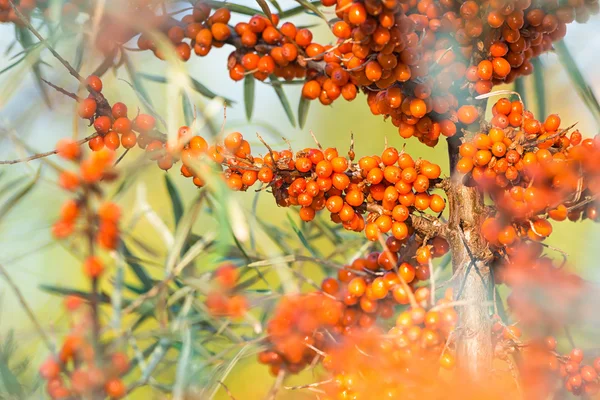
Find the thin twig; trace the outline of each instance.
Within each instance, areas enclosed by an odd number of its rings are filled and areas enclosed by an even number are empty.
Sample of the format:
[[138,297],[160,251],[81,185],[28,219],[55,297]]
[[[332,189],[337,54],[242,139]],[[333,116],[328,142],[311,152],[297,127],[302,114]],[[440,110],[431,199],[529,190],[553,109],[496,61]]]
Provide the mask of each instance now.
[[83,84],[85,85],[85,81],[79,73],[60,55],[32,25],[29,20],[25,17],[12,1],[13,0],[8,0],[13,10],[19,19],[40,41],[53,55],[69,72],[70,74]]
[[2,274],[7,283],[13,291],[22,307],[34,325],[39,334],[44,342],[47,348],[52,352],[54,352],[54,347],[52,343],[40,324],[32,310],[28,304],[25,298],[8,273],[4,266],[0,264],[0,274]]
[[40,78],[42,81],[57,91],[73,99],[78,102],[82,100],[77,96],[77,95],[66,90],[42,78]]
[[[0,160],[0,165],[8,165],[26,162],[46,157],[57,154],[58,151],[56,149],[54,150],[42,153],[38,153],[28,157],[19,159],[9,160]],[[79,145],[85,144],[98,135],[97,131],[95,133],[87,137],[76,142]]]

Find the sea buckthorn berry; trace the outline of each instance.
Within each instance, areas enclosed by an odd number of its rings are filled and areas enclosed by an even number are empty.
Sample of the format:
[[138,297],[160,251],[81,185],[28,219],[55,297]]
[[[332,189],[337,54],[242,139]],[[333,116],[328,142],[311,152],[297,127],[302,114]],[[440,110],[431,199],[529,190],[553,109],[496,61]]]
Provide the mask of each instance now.
[[85,260],[83,268],[84,269],[84,273],[88,278],[95,279],[99,278],[102,274],[104,270],[104,266],[101,260],[94,256],[90,256]]
[[86,98],[81,101],[78,105],[77,111],[79,116],[84,119],[89,119],[93,118],[96,112],[97,105],[95,100],[91,98]]
[[80,148],[78,143],[71,139],[66,138],[59,140],[56,146],[56,150],[58,155],[63,158],[69,160],[75,160],[79,157],[81,153]]
[[119,379],[112,379],[108,380],[104,386],[104,389],[107,395],[113,399],[119,399],[124,397],[127,393],[127,389],[123,382]]
[[112,114],[115,119],[123,117],[127,117],[127,107],[124,103],[118,102],[112,105]]
[[212,25],[210,29],[213,36],[215,40],[220,41],[224,41],[228,39],[231,35],[231,31],[229,27],[225,23],[219,22],[217,22]]
[[138,131],[143,132],[148,132],[153,130],[156,124],[156,120],[153,116],[146,114],[140,114],[133,120],[133,128]]
[[95,91],[97,92],[101,92],[103,87],[102,81],[99,77],[94,75],[90,75],[86,80],[86,84]]
[[476,107],[470,105],[466,105],[459,108],[458,113],[458,118],[460,122],[464,124],[469,125],[475,122],[479,118],[479,114]]

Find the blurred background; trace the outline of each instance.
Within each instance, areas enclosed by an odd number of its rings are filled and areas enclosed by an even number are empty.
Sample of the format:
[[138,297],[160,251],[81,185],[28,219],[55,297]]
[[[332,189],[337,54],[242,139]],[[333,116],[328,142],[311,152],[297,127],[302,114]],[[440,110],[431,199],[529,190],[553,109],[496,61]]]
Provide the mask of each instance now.
[[[266,152],[255,136],[258,131],[273,148],[287,148],[282,136],[289,140],[295,150],[314,145],[310,129],[324,146],[347,150],[353,132],[357,157],[381,152],[385,141],[398,148],[405,146],[408,153],[440,164],[447,175],[446,147],[443,141],[433,150],[415,140],[404,141],[394,126],[371,114],[362,95],[350,103],[341,100],[328,107],[313,101],[303,131],[291,125],[272,87],[257,82],[253,122],[245,120],[243,83],[230,80],[225,62],[230,51],[227,46],[212,51],[206,58],[193,57],[186,65],[189,74],[214,92],[235,102],[227,110],[225,133],[240,130],[258,152]],[[65,331],[67,319],[59,297],[40,291],[40,284],[57,285],[86,288],[80,273],[80,261],[50,236],[50,228],[66,195],[56,184],[56,174],[39,160],[24,164],[0,166],[0,191],[28,185],[42,167],[42,172],[34,188],[0,219],[0,262],[8,271],[48,332],[58,340]],[[44,103],[38,83],[27,63],[0,74],[0,159],[12,159],[28,154],[9,138],[16,137],[37,152],[52,150],[58,139],[67,136],[82,138],[92,132],[75,115],[73,101],[47,87],[52,110]],[[575,123],[585,138],[600,132],[598,126],[573,87],[565,70],[554,53],[541,56],[544,69],[545,97],[547,113],[559,113],[565,126]],[[600,225],[586,221],[576,224],[565,222],[559,225],[547,243],[568,253],[571,268],[589,280],[600,283],[600,271],[598,267]],[[46,351],[12,293],[0,278],[0,338],[14,330],[21,353],[37,365],[46,355]],[[600,41],[594,39],[600,31],[600,19],[597,15],[584,25],[571,24],[565,42],[591,87],[600,95]],[[162,171],[152,166],[141,170],[135,188],[128,191],[119,201],[124,210],[124,224],[130,220],[140,195],[144,195],[161,220],[172,230],[172,213]],[[240,362],[225,382],[236,399],[261,398],[269,389],[273,381],[266,368],[255,365],[254,356]],[[289,210],[276,207],[270,194],[256,195],[251,192],[236,194],[247,213],[252,213],[252,203],[258,195],[257,218],[285,226]],[[121,101],[133,108],[142,105],[131,87],[125,81],[130,77],[121,69],[117,72],[110,70],[103,78],[105,95],[112,102]],[[45,52],[42,58],[47,64],[40,66],[46,79],[69,90],[75,90],[76,82]],[[143,217],[136,225],[133,234],[163,255],[166,250],[161,234]],[[14,62],[11,56],[22,50],[15,46],[9,48],[14,37],[14,26],[0,24],[0,71]],[[148,52],[130,53],[131,60],[139,72],[163,75],[167,66]],[[168,107],[166,85],[144,80],[144,85],[158,111],[164,114]],[[177,166],[168,172],[187,204],[197,193],[197,188],[180,174]],[[83,58],[82,75],[87,76],[102,60],[90,51]],[[296,115],[301,85],[285,85],[285,91]],[[66,59],[73,60],[75,53],[72,40],[66,39],[55,46]],[[532,76],[525,79],[527,107],[535,112],[536,107]],[[223,109],[212,107],[208,116],[218,130],[223,122]],[[307,14],[291,19],[299,25],[319,24],[320,20]],[[332,37],[322,25],[316,32],[317,41],[324,43],[332,41]],[[139,390],[133,398],[165,398],[160,395]],[[138,148],[123,161],[125,166],[142,154]],[[212,227],[208,224],[197,224],[193,232],[200,234]],[[295,7],[297,3],[287,0],[279,2],[283,9]],[[216,398],[227,399],[228,395],[222,389]],[[209,101],[196,98],[199,109]],[[255,2],[244,0],[240,4],[256,7]],[[154,266],[156,275],[162,276],[161,266]],[[243,19],[235,14],[232,23]],[[4,198],[3,210],[11,199]]]

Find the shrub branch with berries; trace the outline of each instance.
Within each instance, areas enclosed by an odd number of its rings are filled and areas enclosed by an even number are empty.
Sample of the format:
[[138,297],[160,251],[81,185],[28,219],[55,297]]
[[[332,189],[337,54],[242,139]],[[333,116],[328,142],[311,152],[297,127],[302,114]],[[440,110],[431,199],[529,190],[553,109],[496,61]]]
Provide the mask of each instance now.
[[[48,50],[75,80],[62,87],[42,78],[37,60],[34,71],[45,93],[49,87],[75,106],[77,115],[88,125],[84,139],[62,138],[54,150],[0,163],[8,166],[59,155],[57,185],[69,194],[50,231],[79,258],[87,290],[46,285],[45,290],[63,296],[70,327],[52,343],[15,285],[11,286],[40,331],[50,353],[39,370],[51,399],[124,399],[145,388],[178,398],[211,398],[221,389],[232,399],[235,395],[223,381],[239,359],[251,354],[277,378],[267,397],[303,389],[321,399],[439,398],[548,398],[569,392],[590,398],[600,392],[600,355],[577,347],[566,326],[598,319],[591,305],[600,292],[595,285],[568,271],[546,240],[560,221],[599,220],[600,136],[578,131],[571,116],[533,115],[517,92],[493,90],[533,73],[533,61],[566,35],[570,23],[584,23],[599,10],[598,0],[320,0],[283,11],[277,3],[257,0],[258,8],[210,0],[200,0],[190,5],[144,0],[104,2],[70,0],[61,5],[58,15],[49,1],[0,0],[0,22],[13,23],[25,53],[37,47]],[[139,87],[140,75],[164,83],[169,79],[135,73],[130,58],[134,52],[150,52],[178,72],[191,57],[209,57],[213,48],[231,48],[225,67],[233,81],[245,81],[246,101],[253,101],[255,79],[272,85],[295,125],[283,87],[297,82],[302,85],[298,120],[303,127],[311,99],[328,106],[341,97],[348,101],[363,97],[372,115],[382,115],[399,133],[376,154],[360,154],[365,135],[351,135],[348,148],[323,147],[314,134],[313,147],[278,149],[248,132],[219,133],[207,136],[202,129],[207,117],[184,105],[186,125],[172,130]],[[124,195],[135,178],[132,170],[155,164],[166,172],[175,166],[200,194],[187,208],[170,172],[165,179],[174,216],[175,228],[170,230],[138,191],[138,210],[126,224]],[[62,35],[79,32],[88,24],[94,31],[81,42],[104,61],[86,77],[57,52],[52,43]],[[271,204],[290,209],[292,233],[245,213],[234,192],[269,192]],[[110,97],[102,81],[106,72],[124,67],[130,74],[145,111]],[[403,141],[413,136],[431,148],[446,138],[449,176],[442,166],[404,150]],[[329,44],[318,44],[311,31],[288,20],[304,12],[323,18],[332,35]],[[167,245],[164,255],[139,241],[133,227],[144,216]],[[187,77],[178,89],[218,97],[199,82]],[[286,378],[312,369],[308,383],[288,387]],[[324,278],[320,284],[299,265],[314,265]],[[315,243],[324,241],[336,249],[328,256]],[[590,88],[581,91],[589,105],[595,106]],[[148,266],[165,269],[155,275]],[[250,119],[253,103],[246,110]]]

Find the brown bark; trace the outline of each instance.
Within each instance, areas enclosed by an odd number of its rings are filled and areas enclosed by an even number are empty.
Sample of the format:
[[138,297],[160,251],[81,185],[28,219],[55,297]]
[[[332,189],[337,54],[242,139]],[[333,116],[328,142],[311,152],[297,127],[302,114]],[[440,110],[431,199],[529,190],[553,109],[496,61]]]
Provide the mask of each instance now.
[[453,173],[451,182],[447,189],[449,205],[449,215],[447,237],[452,255],[453,272],[457,275],[454,290],[455,299],[467,304],[457,306],[459,318],[454,338],[456,346],[457,365],[466,372],[465,377],[472,382],[485,384],[492,368],[493,352],[491,332],[491,320],[489,303],[491,290],[493,284],[489,269],[490,253],[480,229],[485,213],[483,196],[477,188],[465,186],[460,176],[453,171],[457,161],[460,138],[448,139],[450,162]]

